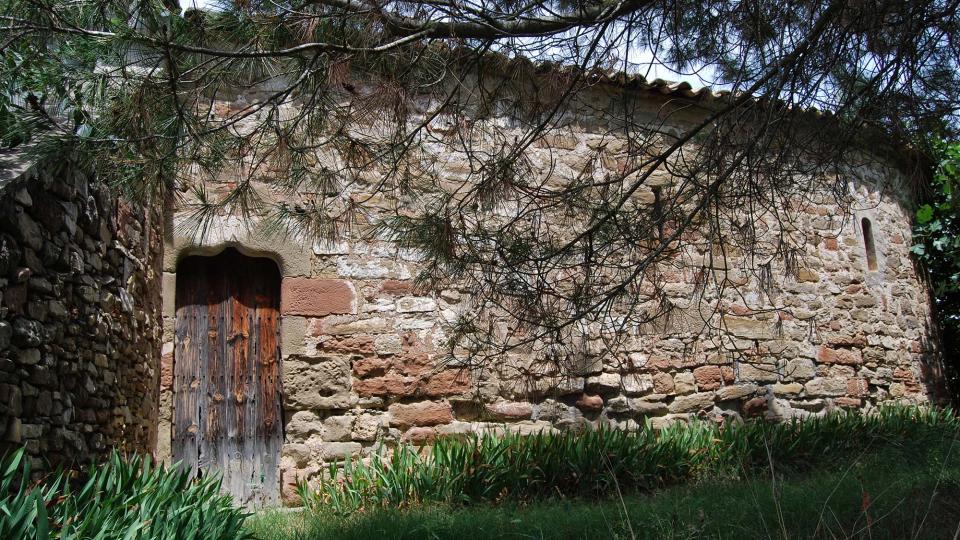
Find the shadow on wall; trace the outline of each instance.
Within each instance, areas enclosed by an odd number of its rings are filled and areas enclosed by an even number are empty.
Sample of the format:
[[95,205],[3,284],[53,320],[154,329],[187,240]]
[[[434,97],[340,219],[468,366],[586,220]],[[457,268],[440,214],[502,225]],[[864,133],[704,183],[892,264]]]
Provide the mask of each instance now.
[[230,247],[213,256],[191,255],[183,258],[177,266],[177,284],[176,299],[177,307],[196,304],[213,305],[220,304],[227,299],[233,299],[248,307],[260,306],[280,309],[280,270],[274,261],[265,257],[249,257]]
[[248,307],[258,306],[279,309],[281,275],[278,266],[273,260],[263,257],[248,257],[231,247],[214,256],[193,255],[185,257],[178,263],[176,275],[176,303],[178,307],[189,305],[213,305],[220,304],[228,298]]

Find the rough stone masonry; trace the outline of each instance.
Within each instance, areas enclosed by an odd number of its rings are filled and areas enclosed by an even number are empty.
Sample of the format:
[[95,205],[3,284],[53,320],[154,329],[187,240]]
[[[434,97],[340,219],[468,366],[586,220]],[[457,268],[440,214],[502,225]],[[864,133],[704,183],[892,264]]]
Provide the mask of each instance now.
[[[623,351],[608,355],[598,346],[574,373],[531,369],[531,359],[517,356],[481,374],[444,363],[446,327],[461,311],[471,309],[469,291],[453,288],[416,292],[412,282],[420,263],[418,255],[387,243],[351,237],[332,244],[305,245],[296,239],[265,237],[251,224],[226,216],[200,241],[174,232],[187,216],[173,214],[164,256],[164,346],[158,454],[168,457],[172,396],[174,293],[179,260],[188,255],[213,255],[228,247],[275,261],[282,273],[281,342],[285,427],[281,469],[284,493],[292,503],[295,481],[316,479],[327,461],[363,456],[398,443],[428,444],[440,436],[472,432],[521,432],[598,427],[632,428],[648,420],[654,427],[695,418],[718,420],[748,417],[779,419],[821,414],[834,409],[870,409],[886,402],[923,403],[929,399],[934,348],[929,339],[930,318],[927,290],[910,261],[911,215],[905,184],[893,168],[859,171],[848,179],[849,188],[864,204],[845,220],[830,195],[818,196],[802,210],[796,231],[805,238],[798,270],[768,269],[777,278],[776,295],[762,294],[760,279],[745,270],[735,251],[722,255],[692,241],[683,263],[666,272],[665,293],[679,309],[677,319],[631,337]],[[594,122],[583,122],[547,136],[530,159],[554,167],[557,177],[575,177],[600,151],[602,167],[614,167],[626,145]],[[703,272],[711,272],[736,285],[737,292],[700,299],[711,307],[705,312],[692,301]],[[448,153],[435,157],[445,176],[462,178],[467,168],[463,155]],[[649,202],[655,199],[652,189],[672,183],[667,171],[659,171],[636,197]],[[379,202],[384,212],[395,211],[400,202],[380,199],[360,186],[355,196]],[[662,110],[666,97],[648,96],[650,111]]]
[[149,452],[155,447],[160,343],[160,266],[162,251],[161,218],[113,196],[106,187],[68,155],[37,163],[29,162],[22,153],[0,154],[0,295],[0,452],[25,446],[35,472],[42,473],[49,465],[86,463],[112,450]]

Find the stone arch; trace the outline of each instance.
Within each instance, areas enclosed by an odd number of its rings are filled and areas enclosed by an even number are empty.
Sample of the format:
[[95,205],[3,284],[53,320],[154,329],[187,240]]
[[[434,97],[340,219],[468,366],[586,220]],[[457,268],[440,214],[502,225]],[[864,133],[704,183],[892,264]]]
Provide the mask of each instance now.
[[168,239],[164,252],[164,272],[175,272],[177,263],[183,258],[192,255],[216,255],[231,246],[247,256],[269,258],[278,264],[282,277],[310,276],[312,249],[305,246],[303,242],[284,236],[273,236],[250,232],[241,235],[237,234],[226,235],[212,234],[198,239],[188,236],[176,235]]
[[174,271],[176,272],[183,260],[191,256],[215,257],[228,250],[233,249],[246,257],[253,258],[262,258],[272,260],[276,265],[282,277],[284,275],[284,266],[288,266],[282,254],[274,250],[264,250],[251,247],[243,243],[234,241],[230,241],[212,245],[189,245],[177,251],[174,263]]

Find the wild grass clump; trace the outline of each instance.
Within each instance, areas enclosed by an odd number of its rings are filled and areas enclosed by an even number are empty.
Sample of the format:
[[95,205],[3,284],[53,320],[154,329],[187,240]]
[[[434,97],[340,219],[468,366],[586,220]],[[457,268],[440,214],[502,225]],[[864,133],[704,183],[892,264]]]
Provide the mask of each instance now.
[[960,420],[949,410],[898,407],[884,408],[873,414],[837,413],[818,418],[781,423],[757,421],[721,426],[700,422],[654,430],[647,424],[637,431],[600,430],[575,433],[494,436],[489,434],[439,439],[431,451],[421,452],[407,444],[365,460],[351,459],[331,465],[316,490],[300,484],[300,494],[306,506],[345,514],[364,508],[383,506],[400,507],[429,502],[456,504],[510,501],[519,502],[558,497],[602,497],[618,493],[646,491],[682,482],[707,478],[738,478],[771,467],[801,470],[821,465],[871,449],[919,447],[946,434],[960,434]]
[[136,456],[124,460],[115,452],[106,463],[91,467],[84,476],[86,480],[75,480],[70,473],[58,472],[36,482],[30,482],[30,464],[22,449],[0,460],[0,538],[35,539],[106,539],[111,538],[140,539],[195,538],[232,540],[250,537],[242,527],[247,515],[235,508],[230,496],[220,494],[220,481],[214,477],[193,481],[183,472],[154,465],[150,461]]

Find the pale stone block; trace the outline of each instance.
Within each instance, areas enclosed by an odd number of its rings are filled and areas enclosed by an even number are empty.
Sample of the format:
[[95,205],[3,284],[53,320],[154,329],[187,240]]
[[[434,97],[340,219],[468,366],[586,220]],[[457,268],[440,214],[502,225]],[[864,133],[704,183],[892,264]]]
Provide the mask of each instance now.
[[674,377],[674,390],[676,394],[683,395],[689,394],[695,392],[696,388],[695,383],[695,378],[693,373],[687,372],[676,373]]
[[840,396],[846,394],[847,388],[847,381],[842,378],[815,378],[804,385],[807,393],[812,396]]
[[340,441],[349,440],[353,428],[354,416],[332,416],[323,420],[322,425],[322,430],[321,435],[324,441]]
[[401,298],[396,301],[396,310],[401,313],[422,312],[430,312],[436,310],[437,306],[436,302],[433,298],[427,297],[415,297],[410,296]]
[[402,350],[402,339],[399,335],[393,334],[383,334],[381,335],[377,335],[374,339],[374,348],[378,355],[390,355],[400,353]]
[[773,327],[773,323],[769,321],[761,321],[750,319],[736,317],[724,316],[721,325],[721,329],[730,333],[739,338],[754,340],[767,340],[774,338]]
[[586,387],[588,390],[606,393],[620,392],[621,388],[621,379],[619,375],[614,373],[601,373],[601,374],[588,377],[586,381]]
[[364,279],[383,279],[391,276],[392,270],[392,265],[383,263],[379,261],[351,261],[341,260],[337,262],[337,274],[345,278]]
[[622,379],[623,390],[626,395],[638,395],[650,392],[653,390],[654,385],[652,376],[648,374],[634,374],[633,373],[623,375],[621,381]]
[[715,396],[715,392],[703,392],[682,396],[678,396],[670,405],[668,410],[672,413],[677,413],[696,412],[702,410],[708,409],[713,407],[714,400]]
[[298,316],[286,315],[281,317],[280,327],[281,335],[281,355],[285,357],[292,355],[301,355],[305,353],[305,340],[307,333],[307,322],[306,318]]

